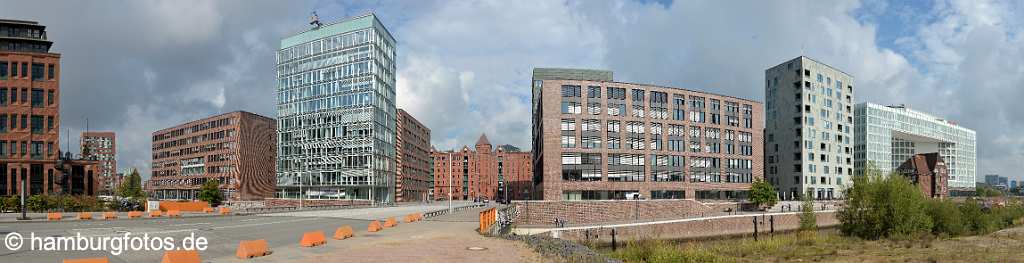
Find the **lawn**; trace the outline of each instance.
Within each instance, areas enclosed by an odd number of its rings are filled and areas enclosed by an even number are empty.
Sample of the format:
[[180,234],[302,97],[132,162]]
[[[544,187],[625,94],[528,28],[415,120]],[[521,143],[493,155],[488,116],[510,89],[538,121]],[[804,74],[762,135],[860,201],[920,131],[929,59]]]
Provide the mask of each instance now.
[[798,233],[778,234],[771,238],[763,238],[759,241],[747,238],[681,242],[661,241],[643,241],[630,243],[625,248],[613,252],[607,247],[602,246],[599,250],[611,257],[621,259],[627,262],[1024,262],[1024,227],[1016,227],[981,236],[969,236],[953,238],[928,237],[905,240],[895,240],[885,239],[873,241],[839,235],[837,230],[823,230],[816,233]]

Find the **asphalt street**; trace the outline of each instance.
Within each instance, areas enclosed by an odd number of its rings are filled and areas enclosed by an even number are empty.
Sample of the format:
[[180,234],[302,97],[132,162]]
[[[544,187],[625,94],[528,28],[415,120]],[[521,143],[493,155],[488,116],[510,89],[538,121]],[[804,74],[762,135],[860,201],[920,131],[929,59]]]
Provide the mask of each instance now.
[[[105,251],[42,251],[29,249],[28,237],[32,234],[38,237],[57,237],[82,235],[88,237],[120,237],[129,232],[133,236],[172,237],[176,246],[180,246],[183,239],[191,236],[207,238],[209,247],[200,253],[204,262],[236,261],[234,255],[241,240],[266,239],[272,251],[287,251],[298,247],[302,234],[309,231],[322,231],[329,239],[338,227],[348,225],[358,232],[365,232],[370,221],[393,216],[400,221],[405,214],[438,210],[440,205],[406,206],[384,208],[368,208],[238,216],[225,216],[133,219],[47,222],[43,221],[0,223],[0,242],[5,242],[8,233],[17,233],[24,237],[22,248],[15,251],[8,249],[7,245],[0,243],[0,262],[60,262],[64,259],[106,256],[113,262],[159,262],[165,251],[127,251],[117,256]],[[306,250],[317,254],[317,247]],[[323,253],[330,252],[323,248]]]

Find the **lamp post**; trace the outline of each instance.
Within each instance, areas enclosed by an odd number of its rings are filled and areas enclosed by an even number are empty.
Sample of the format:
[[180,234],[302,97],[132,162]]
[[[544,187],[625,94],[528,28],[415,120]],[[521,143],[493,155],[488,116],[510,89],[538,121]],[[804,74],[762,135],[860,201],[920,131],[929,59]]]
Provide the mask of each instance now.
[[449,164],[449,171],[448,192],[448,196],[449,200],[448,205],[448,212],[450,215],[453,211],[452,210],[452,195],[453,173],[453,157],[452,152],[449,152],[448,156]]

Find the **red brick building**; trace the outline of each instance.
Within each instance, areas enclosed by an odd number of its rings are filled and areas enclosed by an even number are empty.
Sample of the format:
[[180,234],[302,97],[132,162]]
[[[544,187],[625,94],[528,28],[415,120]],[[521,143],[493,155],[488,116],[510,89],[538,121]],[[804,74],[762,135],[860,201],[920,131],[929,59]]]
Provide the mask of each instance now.
[[71,194],[96,195],[98,185],[93,161],[72,161],[67,164],[68,172],[67,176],[55,166],[60,153],[59,133],[60,129],[60,54],[49,52],[53,43],[47,39],[46,27],[34,21],[0,20],[0,195],[16,195],[21,192],[23,179],[29,194]]
[[83,132],[81,135],[81,148],[82,158],[84,159],[98,162],[97,174],[97,178],[99,182],[99,188],[100,194],[111,195],[115,192],[120,183],[117,173],[116,156],[116,141],[114,132]]
[[224,195],[227,200],[258,200],[272,196],[276,187],[275,161],[276,151],[276,123],[274,119],[242,111],[236,111],[193,121],[187,123],[153,132],[152,139],[152,177],[146,184],[146,190],[150,192],[150,196],[159,199],[168,199],[191,200],[195,199],[202,185],[208,180],[217,180]]
[[432,187],[430,173],[432,168],[430,164],[431,159],[430,138],[430,129],[421,123],[404,110],[399,108],[397,116],[396,157],[396,177],[395,184],[396,202],[424,201],[428,199],[428,194]]
[[763,178],[763,104],[756,101],[686,89],[612,81],[611,71],[564,69],[534,69],[532,105],[533,109],[534,197],[546,200],[606,200],[640,198],[648,199],[745,199],[754,180]]
[[532,167],[532,158],[530,152],[523,152],[509,145],[503,145],[494,149],[485,135],[481,135],[474,148],[464,147],[459,151],[436,151],[432,153],[434,161],[434,186],[435,200],[447,200],[450,186],[453,200],[473,200],[477,198],[486,198],[490,200],[519,200],[526,199],[528,193],[527,189],[531,187]]
[[938,153],[926,153],[924,154],[916,154],[912,156],[898,167],[897,171],[905,176],[917,185],[926,197],[937,198],[944,198],[948,197],[948,180],[949,176],[947,164]]

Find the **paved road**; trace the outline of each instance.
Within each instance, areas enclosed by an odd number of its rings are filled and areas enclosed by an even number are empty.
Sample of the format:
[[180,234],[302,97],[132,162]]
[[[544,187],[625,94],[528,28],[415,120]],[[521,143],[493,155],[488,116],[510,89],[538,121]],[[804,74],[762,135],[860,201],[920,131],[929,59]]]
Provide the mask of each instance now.
[[[74,236],[79,233],[83,236],[95,237],[112,236],[122,236],[126,232],[131,232],[133,236],[140,236],[145,233],[157,237],[173,237],[176,243],[180,245],[181,240],[191,235],[206,237],[209,241],[209,248],[201,253],[204,261],[213,262],[238,261],[233,258],[240,240],[266,239],[277,259],[286,259],[291,257],[287,252],[297,247],[303,232],[321,230],[329,239],[337,227],[350,224],[357,233],[365,232],[371,219],[379,219],[392,216],[398,217],[414,212],[424,212],[447,208],[447,203],[440,209],[439,204],[404,206],[388,208],[368,208],[320,211],[297,212],[259,215],[141,219],[105,221],[24,222],[0,224],[0,238],[12,232],[16,232],[27,237],[31,232],[38,236]],[[63,259],[102,256],[109,256],[111,262],[156,262],[162,257],[164,251],[133,251],[114,256],[102,251],[67,251],[59,252],[29,251],[27,241],[19,251],[10,251],[0,242],[0,262],[59,262]],[[317,253],[318,248],[303,250],[304,254]],[[323,253],[330,251],[323,248]]]

